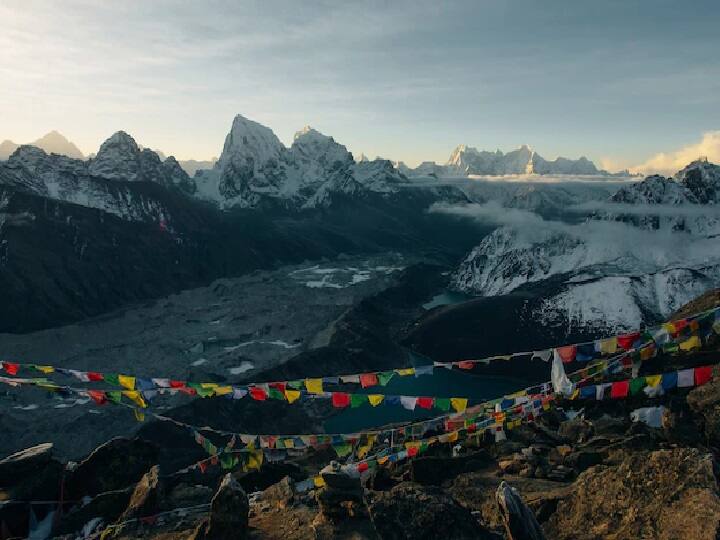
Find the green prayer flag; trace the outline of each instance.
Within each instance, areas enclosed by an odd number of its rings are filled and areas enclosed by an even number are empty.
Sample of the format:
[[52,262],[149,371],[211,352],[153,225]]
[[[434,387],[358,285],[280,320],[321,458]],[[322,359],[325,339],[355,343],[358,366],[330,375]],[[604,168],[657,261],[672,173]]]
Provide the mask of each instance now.
[[364,394],[351,394],[350,399],[351,408],[357,408],[368,402],[368,397]]
[[634,395],[642,391],[642,389],[646,386],[646,382],[645,377],[639,377],[631,380],[630,385],[630,395]]
[[271,399],[274,399],[285,400],[285,396],[284,395],[281,391],[276,388],[270,386],[268,394]]
[[121,403],[122,397],[122,392],[120,391],[106,391],[107,398],[116,403]]
[[436,408],[444,411],[448,411],[450,408],[450,399],[448,398],[435,398],[434,404]]
[[384,372],[380,372],[377,374],[378,380],[381,386],[386,386],[392,378],[396,372],[392,371],[386,371]]
[[352,446],[351,445],[346,443],[347,444],[343,444],[333,445],[333,448],[336,453],[338,457],[344,457],[350,454],[352,450]]
[[106,383],[116,386],[120,386],[118,374],[104,374],[103,378]]

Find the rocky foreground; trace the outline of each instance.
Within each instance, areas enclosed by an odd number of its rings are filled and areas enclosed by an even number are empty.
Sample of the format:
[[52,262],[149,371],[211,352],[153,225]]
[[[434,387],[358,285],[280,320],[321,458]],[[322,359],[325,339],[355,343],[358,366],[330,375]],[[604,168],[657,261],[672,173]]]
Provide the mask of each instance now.
[[[299,462],[267,464],[259,471],[224,474],[219,467],[185,471],[161,470],[157,444],[141,439],[112,439],[79,462],[62,463],[54,457],[52,445],[39,445],[0,460],[0,518],[2,538],[27,538],[30,526],[38,538],[143,538],[166,539],[282,538],[286,540],[312,538],[421,538],[598,539],[676,538],[713,539],[720,537],[720,493],[717,480],[717,453],[720,446],[720,367],[715,367],[711,381],[692,390],[674,389],[659,397],[648,397],[642,393],[623,399],[560,401],[534,421],[507,431],[506,441],[468,440],[457,446],[436,445],[412,461],[379,468],[361,482],[323,468],[324,486],[302,492],[295,487],[314,474],[332,458],[319,452]],[[715,363],[717,340],[706,351],[644,364],[640,375]],[[657,428],[632,418],[631,411],[647,406],[665,406]],[[694,303],[693,312],[719,304],[717,291]]]

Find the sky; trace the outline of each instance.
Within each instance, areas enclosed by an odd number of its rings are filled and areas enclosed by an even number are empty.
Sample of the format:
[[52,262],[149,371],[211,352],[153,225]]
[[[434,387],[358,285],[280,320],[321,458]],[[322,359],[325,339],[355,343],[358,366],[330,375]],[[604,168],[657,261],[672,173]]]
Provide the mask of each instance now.
[[670,168],[700,152],[720,162],[720,3],[716,0],[598,0],[348,1],[174,1],[0,0],[0,138],[27,143],[56,128],[87,153],[95,152],[102,141],[120,128],[130,133],[142,145],[182,159],[206,159],[219,154],[235,113],[240,113],[271,128],[287,146],[296,131],[308,124],[348,147],[349,151],[416,164],[424,160],[446,161],[456,144],[508,151],[526,143],[546,158],[586,156],[611,170],[625,167]]

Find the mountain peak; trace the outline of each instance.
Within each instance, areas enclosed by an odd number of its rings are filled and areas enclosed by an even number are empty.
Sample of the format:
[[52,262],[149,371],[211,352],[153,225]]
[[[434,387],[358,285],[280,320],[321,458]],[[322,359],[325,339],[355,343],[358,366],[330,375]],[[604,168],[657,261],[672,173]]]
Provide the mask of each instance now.
[[234,117],[230,131],[226,137],[222,153],[216,166],[221,171],[231,164],[242,167],[250,165],[255,171],[270,159],[278,159],[284,146],[271,129],[261,124],[246,118],[239,113]]

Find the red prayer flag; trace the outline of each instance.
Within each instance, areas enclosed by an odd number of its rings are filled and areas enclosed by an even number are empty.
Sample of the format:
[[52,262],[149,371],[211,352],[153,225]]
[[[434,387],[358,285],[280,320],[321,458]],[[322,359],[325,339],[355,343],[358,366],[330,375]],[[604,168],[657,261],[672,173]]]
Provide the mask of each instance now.
[[425,409],[430,409],[433,407],[434,403],[434,398],[430,397],[419,397],[416,402],[416,406]]
[[617,337],[617,342],[620,347],[625,350],[631,349],[633,344],[640,336],[640,332],[635,332],[623,335]]
[[88,390],[87,393],[90,398],[98,405],[103,405],[107,403],[107,397],[105,392],[97,390]]
[[358,462],[357,469],[359,473],[361,473],[368,470],[369,468],[369,466],[367,462],[360,462],[359,464]]
[[360,382],[362,387],[364,388],[373,386],[377,386],[379,383],[377,375],[373,373],[360,374]]
[[704,384],[711,380],[712,376],[712,366],[703,366],[701,367],[696,367],[694,373],[695,382],[696,386]]
[[284,382],[276,382],[274,383],[270,383],[269,386],[270,387],[275,389],[282,393],[284,396],[286,388],[286,383]]
[[349,406],[350,402],[350,398],[349,394],[342,392],[332,392],[332,403],[334,407],[339,408],[343,408]]
[[613,382],[611,388],[611,398],[616,399],[622,398],[627,396],[629,392],[629,387],[630,383],[626,379],[626,381]]
[[419,451],[419,448],[415,447],[410,447],[409,449],[408,447],[407,453],[409,457],[413,457],[417,455]]
[[87,375],[88,381],[92,381],[94,382],[99,381],[103,381],[104,379],[103,375],[101,373],[93,372],[87,372],[86,375]]
[[193,396],[197,394],[196,390],[192,388],[184,386],[179,386],[181,387],[175,387],[181,392],[185,393],[185,394]]
[[558,347],[556,350],[561,359],[564,363],[568,363],[574,361],[576,357],[577,347],[573,345],[562,347]]
[[456,364],[459,369],[469,370],[474,368],[474,362],[466,360],[462,361],[460,361]]
[[6,362],[2,362],[3,367],[8,374],[13,375],[17,375],[19,368],[19,364],[15,363]]
[[249,393],[253,400],[263,401],[266,400],[268,396],[266,391],[262,388],[255,386],[251,386],[249,389]]
[[171,388],[182,388],[186,386],[186,382],[182,381],[171,380],[170,383],[169,382]]
[[198,463],[198,466],[201,472],[201,473],[205,473],[206,470],[208,466],[207,461],[202,461]]

